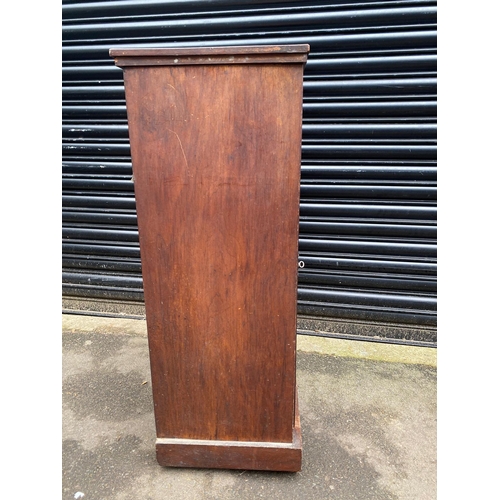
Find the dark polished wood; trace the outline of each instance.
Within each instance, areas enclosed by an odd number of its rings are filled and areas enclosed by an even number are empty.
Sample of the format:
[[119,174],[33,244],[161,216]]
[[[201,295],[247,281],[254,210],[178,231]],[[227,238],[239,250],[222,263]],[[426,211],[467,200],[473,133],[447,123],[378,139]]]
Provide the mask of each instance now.
[[309,45],[279,45],[277,46],[260,46],[216,47],[182,48],[142,49],[110,49],[110,55],[114,58],[117,65],[123,68],[130,66],[201,64],[205,65],[220,64],[227,64],[268,63],[272,64],[281,63],[306,63]]
[[[300,470],[301,453],[300,432],[295,397],[295,360],[298,236],[303,64],[309,46],[196,49],[114,49],[109,52],[123,68],[137,209],[157,434],[157,457],[161,465],[279,470]],[[223,59],[239,56],[237,62]],[[209,61],[216,54],[217,62]]]
[[158,438],[156,442],[157,459],[160,464],[165,466],[238,469],[295,472],[301,470],[302,444],[299,413],[296,408],[296,419],[293,434],[292,443],[228,441],[190,440]]

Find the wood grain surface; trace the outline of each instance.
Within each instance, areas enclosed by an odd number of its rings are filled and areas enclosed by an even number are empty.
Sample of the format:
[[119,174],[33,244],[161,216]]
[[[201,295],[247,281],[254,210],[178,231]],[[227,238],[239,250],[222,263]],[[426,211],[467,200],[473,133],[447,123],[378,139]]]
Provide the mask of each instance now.
[[158,438],[283,443],[294,443],[295,413],[295,357],[301,126],[303,64],[285,63],[278,59],[272,64],[206,64],[126,67],[124,74],[138,221],[157,433]]
[[242,64],[269,63],[273,64],[280,63],[305,63],[310,46],[303,44],[294,45],[248,46],[238,46],[198,47],[194,48],[184,47],[157,48],[153,49],[144,48],[116,49],[110,49],[110,55],[115,58],[115,62],[119,67],[135,66],[199,64],[207,65],[218,64]]

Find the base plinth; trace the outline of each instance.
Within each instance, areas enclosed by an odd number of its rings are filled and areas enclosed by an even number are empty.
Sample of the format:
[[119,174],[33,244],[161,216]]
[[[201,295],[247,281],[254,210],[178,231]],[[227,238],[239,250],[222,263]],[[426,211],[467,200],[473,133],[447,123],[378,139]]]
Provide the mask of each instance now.
[[289,443],[209,440],[170,438],[156,438],[156,451],[158,463],[163,466],[178,467],[207,468],[257,470],[297,472],[301,470],[302,448],[302,441],[299,415],[297,410],[295,424],[293,431],[293,441]]

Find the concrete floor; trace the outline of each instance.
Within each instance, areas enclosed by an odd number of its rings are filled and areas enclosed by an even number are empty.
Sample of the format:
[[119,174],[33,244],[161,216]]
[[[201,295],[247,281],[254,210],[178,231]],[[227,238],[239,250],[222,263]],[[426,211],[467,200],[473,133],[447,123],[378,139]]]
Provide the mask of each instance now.
[[154,451],[155,435],[147,342],[144,322],[129,320],[96,319],[70,317],[63,320],[63,468],[62,500],[81,498],[86,500],[243,499],[385,499],[430,500],[436,498],[436,382],[435,349],[369,345],[365,343],[300,338],[298,343],[297,376],[303,439],[303,465],[301,473],[293,473],[165,468],[157,464]]

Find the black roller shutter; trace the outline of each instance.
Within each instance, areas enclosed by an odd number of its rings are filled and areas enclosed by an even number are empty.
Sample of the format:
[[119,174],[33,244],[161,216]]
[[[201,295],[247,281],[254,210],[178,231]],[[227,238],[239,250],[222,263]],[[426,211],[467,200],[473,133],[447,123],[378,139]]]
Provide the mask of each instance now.
[[63,294],[67,297],[143,301],[142,281],[122,73],[108,56],[109,47],[122,47],[277,44],[308,43],[312,49],[305,69],[300,232],[299,253],[304,265],[299,272],[298,306],[300,315],[337,320],[379,322],[433,330],[436,324],[436,65],[437,61],[436,2],[417,1],[268,2],[262,1],[162,1],[124,0],[85,2],[64,0],[63,5],[63,185]]

